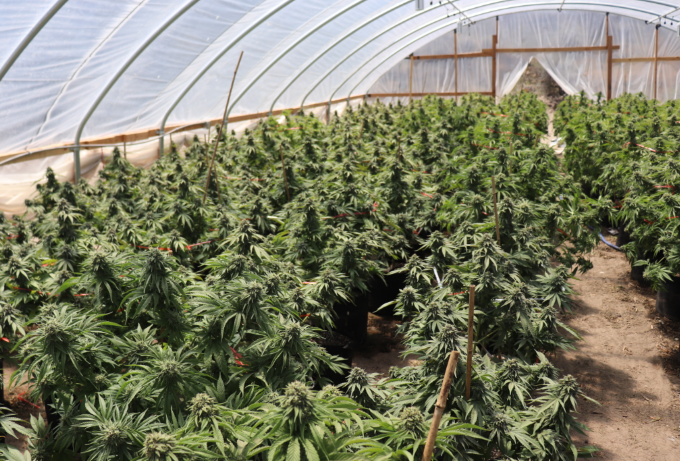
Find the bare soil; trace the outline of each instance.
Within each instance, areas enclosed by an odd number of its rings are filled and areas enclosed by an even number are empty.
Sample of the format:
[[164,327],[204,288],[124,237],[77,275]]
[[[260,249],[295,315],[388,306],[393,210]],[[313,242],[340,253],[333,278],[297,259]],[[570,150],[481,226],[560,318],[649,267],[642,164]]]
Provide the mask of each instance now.
[[579,419],[591,429],[587,436],[576,435],[577,445],[593,445],[600,448],[597,458],[609,460],[644,461],[680,461],[680,341],[680,325],[661,318],[655,311],[655,295],[650,288],[643,287],[630,279],[630,266],[622,253],[601,244],[591,255],[594,268],[574,282],[574,288],[580,294],[574,297],[575,305],[572,313],[562,316],[569,326],[577,330],[584,339],[577,344],[578,351],[558,353],[555,363],[565,374],[572,374],[577,378],[586,394],[602,405],[597,405],[586,401],[580,402]]
[[[575,433],[574,440],[578,446],[592,445],[599,448],[595,458],[614,461],[680,461],[680,340],[680,323],[665,320],[655,312],[655,294],[650,288],[641,286],[630,279],[630,266],[623,254],[600,243],[590,256],[594,268],[572,282],[579,295],[574,297],[573,312],[562,314],[562,320],[581,334],[583,340],[576,343],[577,351],[561,352],[551,359],[564,373],[575,376],[588,396],[598,401],[600,405],[584,400],[579,402],[579,420],[591,429],[585,437]],[[414,364],[416,356],[400,359],[403,349],[396,334],[399,321],[370,314],[369,319],[369,341],[364,350],[355,354],[353,365],[385,377],[392,365],[401,367]]]
[[369,313],[368,326],[368,339],[365,345],[359,351],[355,351],[352,366],[361,368],[370,373],[378,373],[380,378],[388,377],[390,367],[402,367],[414,365],[416,362],[416,356],[401,357],[404,348],[401,343],[402,337],[397,334],[397,330],[401,322],[397,320],[387,317],[383,317]]
[[[3,387],[4,397],[9,407],[18,417],[22,419],[24,427],[30,427],[29,423],[32,415],[37,418],[40,414],[45,421],[47,419],[42,401],[32,402],[27,394],[28,386],[24,385],[10,387],[10,381],[12,374],[17,370],[17,366],[12,360],[4,360],[3,367]],[[6,443],[18,449],[23,451],[28,448],[28,440],[26,436],[16,432],[16,438],[8,434],[6,438]]]

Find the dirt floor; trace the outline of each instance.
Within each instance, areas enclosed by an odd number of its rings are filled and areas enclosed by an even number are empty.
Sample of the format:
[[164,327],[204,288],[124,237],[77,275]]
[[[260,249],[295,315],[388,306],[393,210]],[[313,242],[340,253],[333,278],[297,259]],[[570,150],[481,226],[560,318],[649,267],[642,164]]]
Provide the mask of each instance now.
[[579,332],[584,340],[577,344],[577,351],[558,354],[555,364],[566,374],[572,374],[577,378],[586,394],[599,402],[599,406],[586,401],[581,402],[579,419],[592,430],[586,437],[576,435],[577,445],[593,445],[599,448],[598,458],[609,460],[644,461],[680,461],[680,324],[664,320],[655,312],[655,296],[650,288],[643,287],[629,278],[630,267],[622,253],[600,244],[590,257],[595,267],[573,283],[578,294],[573,313],[563,316],[567,324]]
[[[580,402],[578,419],[591,429],[586,436],[574,435],[577,446],[592,445],[599,448],[596,458],[614,461],[680,461],[680,340],[680,323],[663,320],[655,312],[655,296],[651,289],[629,279],[630,267],[622,253],[600,244],[590,256],[595,268],[573,281],[576,292],[573,313],[562,314],[562,320],[581,334],[584,341],[577,342],[577,351],[560,353],[552,360],[564,373],[575,376],[588,396],[598,401],[600,406],[584,400]],[[402,350],[395,332],[399,322],[370,314],[369,320],[369,343],[363,351],[355,355],[353,365],[386,377],[390,367],[411,365],[416,358],[412,356],[402,360],[400,356]],[[607,236],[613,243],[616,238]]]
[[[9,385],[12,374],[17,369],[17,365],[12,361],[8,360],[4,360],[3,369],[3,387],[4,397],[10,408],[16,415],[24,421],[24,426],[30,427],[29,422],[32,416],[37,418],[40,414],[45,420],[46,418],[43,405],[41,401],[35,402],[30,402],[30,397],[26,394],[28,390],[27,385],[10,387]],[[7,435],[6,443],[23,451],[28,447],[27,436],[17,433],[17,438]]]
[[401,338],[396,334],[398,326],[402,322],[386,317],[382,317],[369,313],[368,326],[368,339],[366,345],[362,347],[360,351],[355,351],[352,366],[359,367],[371,373],[378,373],[380,378],[387,377],[391,367],[403,367],[413,365],[417,356],[400,357],[404,349],[401,343]]

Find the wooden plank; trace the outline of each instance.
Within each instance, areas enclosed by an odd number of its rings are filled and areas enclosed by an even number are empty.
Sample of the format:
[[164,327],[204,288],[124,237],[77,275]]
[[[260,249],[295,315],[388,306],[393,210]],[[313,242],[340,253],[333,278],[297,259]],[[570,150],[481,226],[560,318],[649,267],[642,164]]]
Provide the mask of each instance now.
[[[158,128],[153,128],[87,139],[81,141],[81,145],[83,149],[87,149],[87,146],[106,144],[121,144],[144,140],[157,136]],[[54,156],[64,154],[72,151],[71,143],[62,143],[56,145],[46,146],[35,150],[40,151],[5,164],[24,162],[23,161]],[[165,126],[166,133],[178,128],[184,127],[175,132],[191,131],[205,127],[206,121],[189,124],[176,124]],[[253,120],[268,117],[269,111],[250,114],[238,115],[229,117],[229,123]],[[20,155],[29,153],[32,151],[16,151],[11,153],[0,154],[0,162],[4,161]],[[300,110],[300,107],[275,110],[272,112],[272,116],[277,116],[282,114],[286,111],[295,112]],[[304,105],[304,109],[309,109],[328,105],[328,101]],[[210,126],[214,126],[222,122],[222,119],[213,119],[208,121]],[[331,100],[331,104],[335,104],[347,101],[348,97]],[[352,100],[366,97],[362,94],[360,95],[352,95],[348,99]]]
[[[614,63],[625,63],[646,62],[654,62],[655,58],[653,57],[633,57],[631,58],[615,58],[611,61]],[[680,56],[658,56],[656,60],[661,62],[666,61],[680,61]]]
[[414,56],[413,59],[418,60],[448,59],[459,59],[470,58],[491,57],[493,56],[491,50],[484,50],[481,52],[475,52],[455,54],[429,55]]
[[[498,53],[509,53],[530,52],[534,53],[539,52],[567,52],[590,51],[606,51],[608,50],[607,46],[583,46],[581,47],[557,47],[549,48],[551,47],[537,48],[497,48],[496,51]],[[614,50],[620,49],[620,45],[615,45],[611,48]]]
[[371,98],[399,97],[423,97],[428,95],[447,96],[462,96],[468,94],[474,93],[478,94],[491,96],[493,94],[490,92],[431,92],[427,93],[371,93],[366,95],[366,97]]

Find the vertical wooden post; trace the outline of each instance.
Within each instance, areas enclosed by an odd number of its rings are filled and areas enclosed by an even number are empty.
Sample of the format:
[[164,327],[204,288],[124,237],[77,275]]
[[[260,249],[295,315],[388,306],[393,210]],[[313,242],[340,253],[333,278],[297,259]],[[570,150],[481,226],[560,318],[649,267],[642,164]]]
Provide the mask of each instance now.
[[124,158],[127,159],[127,158],[126,141],[123,142],[124,152]]
[[496,233],[497,238],[497,242],[500,247],[501,244],[499,226],[498,212],[497,207],[497,198],[496,193],[495,176],[492,176],[492,187],[493,201],[495,221]]
[[409,105],[412,101],[412,95],[413,75],[414,57],[411,53],[410,60],[410,64],[409,85]]
[[612,75],[613,53],[613,41],[612,37],[609,33],[609,13],[606,13],[606,35],[607,57],[607,76],[606,99],[609,101],[612,97]]
[[446,406],[446,403],[460,353],[456,351],[451,351],[439,396],[436,403],[433,417],[423,453],[422,461],[430,461],[433,453],[439,426]]
[[472,359],[474,351],[474,309],[475,285],[471,285],[469,289],[469,304],[468,327],[467,365],[466,368],[466,399],[469,400],[471,395],[471,385],[472,363]]
[[457,27],[454,31],[454,89],[455,97],[456,101],[458,101],[458,69],[457,36]]
[[658,33],[660,25],[657,24],[655,30],[655,35],[654,58],[654,65],[653,88],[653,99],[656,100],[657,98],[657,93],[658,71]]
[[492,88],[491,90],[493,98],[496,98],[496,85],[497,63],[497,52],[496,52],[498,40],[498,15],[496,18],[496,34],[492,36],[492,67],[491,84]]
[[287,197],[288,202],[290,202],[290,196],[288,184],[287,179],[286,167],[285,166],[283,154],[283,144],[280,144],[279,151],[280,151],[280,155],[283,171],[283,175],[284,181]]

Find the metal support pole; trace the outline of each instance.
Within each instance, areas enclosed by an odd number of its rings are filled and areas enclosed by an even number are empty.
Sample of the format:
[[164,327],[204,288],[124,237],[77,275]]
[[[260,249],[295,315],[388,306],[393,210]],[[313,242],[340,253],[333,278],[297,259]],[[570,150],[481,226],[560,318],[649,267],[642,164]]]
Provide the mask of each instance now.
[[74,158],[75,182],[76,186],[79,182],[81,177],[81,173],[80,150],[80,146],[76,145],[73,150]]
[[413,90],[412,92],[413,80],[413,65],[414,58],[413,54],[411,54],[410,59],[410,63],[409,84],[409,105],[412,101],[412,96]]
[[653,99],[655,100],[657,99],[658,73],[658,50],[659,38],[658,33],[660,25],[657,24],[655,28],[655,36],[654,59],[654,65],[653,88]]
[[454,31],[454,91],[455,95],[454,98],[457,104],[458,98],[458,61],[457,28]]
[[163,155],[164,151],[164,135],[165,133],[163,129],[159,130],[159,132],[160,137],[159,138],[159,157],[160,159]]

